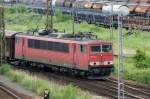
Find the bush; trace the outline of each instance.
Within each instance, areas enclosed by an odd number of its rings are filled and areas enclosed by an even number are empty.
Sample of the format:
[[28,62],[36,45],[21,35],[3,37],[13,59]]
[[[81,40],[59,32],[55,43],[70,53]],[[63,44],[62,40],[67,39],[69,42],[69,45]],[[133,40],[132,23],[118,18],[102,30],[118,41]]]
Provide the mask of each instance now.
[[136,56],[135,54],[134,59],[136,67],[141,68],[149,67],[149,57],[147,57],[145,51],[139,50],[139,48],[136,52]]

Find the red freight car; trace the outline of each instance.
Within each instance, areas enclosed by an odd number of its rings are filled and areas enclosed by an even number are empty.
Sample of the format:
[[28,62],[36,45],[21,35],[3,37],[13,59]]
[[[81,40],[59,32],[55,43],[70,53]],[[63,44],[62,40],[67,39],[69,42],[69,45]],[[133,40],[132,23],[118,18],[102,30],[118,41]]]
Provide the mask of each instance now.
[[54,38],[46,36],[38,36],[28,35],[24,35],[20,33],[15,35],[15,56],[14,58],[18,61],[22,63],[22,62],[30,64],[36,64],[37,67],[38,63],[40,66],[52,68],[54,70],[60,71],[63,72],[70,72],[73,74],[82,75],[90,77],[100,76],[104,77],[105,76],[109,76],[113,69],[114,68],[113,63],[113,58],[112,43],[110,42],[104,42],[97,40],[88,40],[68,38]]

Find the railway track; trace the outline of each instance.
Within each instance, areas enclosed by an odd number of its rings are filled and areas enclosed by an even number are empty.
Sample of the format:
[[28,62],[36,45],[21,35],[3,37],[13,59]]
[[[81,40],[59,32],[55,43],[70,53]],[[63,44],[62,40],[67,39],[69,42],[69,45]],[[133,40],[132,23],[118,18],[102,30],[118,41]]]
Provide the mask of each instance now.
[[[134,83],[126,82],[125,80],[124,84],[125,82],[125,91],[126,91],[130,93],[132,93],[139,96],[140,98],[141,99],[149,99],[150,97],[150,85],[149,87],[145,85],[146,86],[142,85],[138,85]],[[117,87],[117,79],[113,79],[112,78],[108,79],[109,83],[111,83],[115,86]]]
[[[117,97],[117,81],[113,79],[111,79],[111,78],[105,81],[93,80],[89,80],[76,77],[70,76],[65,76],[61,74],[62,75],[54,73],[52,73],[39,70],[41,69],[36,69],[36,70],[32,68],[28,69],[24,67],[25,68],[19,68],[20,69],[31,74],[35,76],[37,76],[41,78],[45,77],[50,80],[53,80],[61,84],[68,84],[72,83],[71,84],[79,87],[84,90],[86,90],[90,92],[94,93],[98,95],[107,97],[112,99],[116,99]],[[129,83],[125,83],[125,99],[150,99],[150,92],[148,87],[147,89],[142,86],[140,86],[136,85],[136,86]],[[16,69],[18,70],[18,68],[15,68]]]
[[14,93],[6,87],[5,88],[4,84],[0,83],[0,99],[22,99]]

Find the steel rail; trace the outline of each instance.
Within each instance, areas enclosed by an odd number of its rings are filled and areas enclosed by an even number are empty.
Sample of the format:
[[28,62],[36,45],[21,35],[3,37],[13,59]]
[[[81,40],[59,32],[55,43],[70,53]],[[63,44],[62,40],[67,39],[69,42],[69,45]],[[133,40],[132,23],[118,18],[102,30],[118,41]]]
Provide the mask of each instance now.
[[[145,90],[138,88],[136,88],[136,85],[134,88],[131,84],[129,85],[126,81],[125,84],[125,90],[126,88],[125,93],[126,93],[130,95],[131,95],[131,92],[134,97],[136,95],[133,95],[139,93],[147,96],[148,97],[150,97],[150,91],[147,90],[146,92]],[[117,86],[117,81],[109,79],[108,78],[109,83],[111,83],[115,86]],[[140,97],[136,96],[140,99],[144,99],[140,96]],[[137,87],[138,87],[139,86],[137,86]],[[133,94],[133,93],[134,93],[135,94]]]
[[[114,85],[116,84],[106,82],[104,83],[96,81],[94,82],[96,86],[97,84],[101,85],[100,84],[103,86],[107,87],[107,90],[114,90],[114,93],[115,91],[117,95],[117,89],[118,91],[117,85]],[[142,97],[137,96],[130,92],[126,91],[125,92],[125,97],[136,99],[142,99]]]
[[0,85],[0,89],[7,93],[8,94],[16,99],[22,99],[20,97],[15,94],[11,91],[4,87],[2,86],[4,85]]

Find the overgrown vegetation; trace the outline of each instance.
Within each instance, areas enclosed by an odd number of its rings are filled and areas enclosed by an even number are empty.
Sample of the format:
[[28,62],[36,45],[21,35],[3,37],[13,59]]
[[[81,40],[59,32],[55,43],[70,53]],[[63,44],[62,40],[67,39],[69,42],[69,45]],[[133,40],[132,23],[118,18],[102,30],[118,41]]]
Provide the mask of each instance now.
[[136,56],[135,54],[134,59],[136,67],[141,68],[150,68],[150,59],[146,54],[146,52],[138,49],[136,52]]
[[67,85],[63,86],[59,85],[52,81],[51,82],[38,78],[40,77],[32,76],[24,72],[19,71],[15,70],[14,70],[8,65],[3,65],[1,66],[0,67],[0,75],[4,75],[6,76],[13,81],[25,87],[26,88],[35,92],[39,95],[43,96],[43,93],[45,89],[48,89],[50,93],[50,99],[91,99],[91,97],[88,92],[83,92],[79,89],[76,87],[72,85]]
[[125,69],[124,75],[125,79],[136,81],[136,82],[146,84],[150,84],[150,75],[149,77],[150,73],[150,68],[139,68],[135,66],[134,59],[130,58],[126,59],[125,59],[124,65]]
[[[31,30],[38,28],[45,28],[46,21],[46,17],[43,15],[36,15],[38,14],[31,12],[32,13],[28,13],[28,11],[20,11],[20,13],[18,13],[19,11],[16,12],[16,8],[12,8],[11,10],[15,10],[10,12],[10,9],[6,10],[6,29],[10,30],[26,32],[26,31]],[[129,36],[125,35],[128,31],[124,29],[123,30],[123,46],[124,50],[130,54],[134,53],[139,48],[144,49],[145,53],[146,53],[146,57],[149,57],[150,55],[150,43],[149,45],[150,39],[150,33],[146,31],[134,30],[132,31],[136,32]],[[150,68],[137,68],[135,64],[140,64],[142,63],[138,60],[131,58],[127,59],[125,59],[124,62],[126,70],[125,73],[125,78],[128,79],[134,80],[140,83],[150,84],[150,76],[148,76],[150,72]],[[89,31],[99,36],[99,38],[103,39],[104,40],[110,40],[110,29],[105,28],[87,24],[88,23],[82,22],[84,23],[76,24],[75,25],[75,31],[76,33],[81,32],[89,32]],[[54,18],[53,23],[54,21],[54,28],[59,30],[60,31],[64,31],[64,30],[68,33],[72,33],[72,23],[71,16],[67,15],[62,15],[59,11],[55,14]],[[117,43],[117,30],[114,29],[114,40],[113,38],[114,44],[114,50],[115,54],[118,50]],[[146,58],[144,61],[149,65],[149,58]],[[117,66],[117,64],[114,65]],[[141,66],[143,65],[138,65]]]

